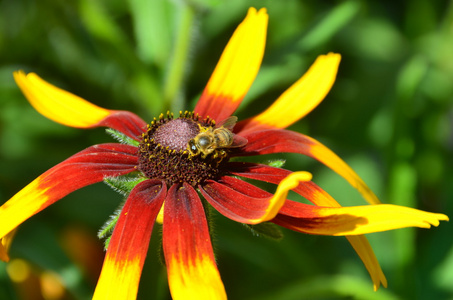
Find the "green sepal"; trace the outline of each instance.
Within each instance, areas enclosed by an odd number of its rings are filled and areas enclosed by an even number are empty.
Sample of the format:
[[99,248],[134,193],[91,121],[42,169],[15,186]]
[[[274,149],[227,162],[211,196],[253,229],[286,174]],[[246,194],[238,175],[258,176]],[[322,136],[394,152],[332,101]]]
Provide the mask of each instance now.
[[113,189],[118,192],[125,196],[128,196],[129,194],[135,186],[145,180],[147,179],[139,175],[135,174],[129,175],[130,174],[122,176],[114,177],[108,177],[104,178],[104,182]]
[[266,164],[269,166],[277,168],[279,168],[283,167],[286,162],[286,160],[282,159],[277,159],[269,161]]
[[112,235],[110,234],[106,239],[104,243],[104,251],[107,251]]
[[99,231],[98,234],[98,238],[100,239],[104,239],[105,237],[104,248],[105,252],[108,248],[109,243],[111,238],[111,235],[116,224],[119,218],[124,202],[120,209],[117,209],[113,215],[111,215],[109,220],[105,222],[105,223]]
[[278,226],[272,223],[268,222],[265,222],[254,225],[244,224],[246,228],[248,228],[253,234],[257,236],[261,236],[274,240],[280,240],[284,237],[283,233]]
[[124,144],[135,146],[139,147],[139,142],[118,131],[107,127],[106,132],[110,135],[115,139],[121,143]]

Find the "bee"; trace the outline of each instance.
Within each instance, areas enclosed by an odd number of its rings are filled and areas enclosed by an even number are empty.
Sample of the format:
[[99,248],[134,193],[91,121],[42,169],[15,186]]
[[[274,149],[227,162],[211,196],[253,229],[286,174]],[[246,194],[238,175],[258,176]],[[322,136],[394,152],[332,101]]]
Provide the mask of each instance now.
[[192,156],[200,155],[203,159],[215,151],[213,158],[220,156],[225,156],[226,152],[221,148],[232,148],[241,147],[248,143],[246,139],[236,135],[232,131],[237,121],[237,117],[231,116],[218,125],[221,125],[217,128],[209,127],[204,127],[200,126],[200,133],[188,142],[187,148]]

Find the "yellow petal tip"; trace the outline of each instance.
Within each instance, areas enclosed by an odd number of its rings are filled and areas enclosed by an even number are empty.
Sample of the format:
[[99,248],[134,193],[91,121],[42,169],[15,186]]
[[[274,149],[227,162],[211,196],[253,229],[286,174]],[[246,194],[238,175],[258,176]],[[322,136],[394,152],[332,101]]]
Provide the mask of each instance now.
[[268,16],[265,9],[257,10],[251,6],[248,11],[247,15],[243,22],[239,25],[226,47],[206,87],[208,94],[217,96],[221,95],[229,101],[240,103],[252,84],[258,72],[264,53]]
[[260,124],[276,128],[285,128],[298,121],[315,108],[327,95],[330,91],[335,81],[341,58],[341,54],[331,53],[324,55],[320,55],[306,73],[280,96],[268,109],[251,119]]
[[13,76],[17,84],[30,103],[39,113],[48,118],[63,125],[80,128],[87,128],[92,127],[111,114],[112,111],[99,107],[73,94],[59,88],[47,82],[41,78],[35,73],[30,73],[26,74],[23,70],[13,72]]
[[273,197],[269,201],[269,205],[264,215],[259,219],[254,220],[253,224],[259,223],[271,220],[277,215],[281,208],[284,204],[286,200],[289,190],[296,188],[300,183],[300,182],[309,181],[312,179],[312,174],[305,171],[301,171],[292,173],[282,180],[278,186],[276,191]]
[[439,214],[439,220],[444,221],[449,221],[449,217],[448,216],[443,214]]

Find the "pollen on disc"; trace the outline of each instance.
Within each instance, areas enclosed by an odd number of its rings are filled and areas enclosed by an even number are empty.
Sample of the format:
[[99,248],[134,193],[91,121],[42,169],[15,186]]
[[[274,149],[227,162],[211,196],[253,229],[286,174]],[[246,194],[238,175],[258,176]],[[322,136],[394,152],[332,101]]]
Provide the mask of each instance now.
[[168,122],[164,124],[157,128],[153,135],[154,140],[158,143],[165,147],[169,147],[171,149],[179,151],[187,148],[188,141],[199,133],[199,127],[196,122],[189,119],[176,119]]

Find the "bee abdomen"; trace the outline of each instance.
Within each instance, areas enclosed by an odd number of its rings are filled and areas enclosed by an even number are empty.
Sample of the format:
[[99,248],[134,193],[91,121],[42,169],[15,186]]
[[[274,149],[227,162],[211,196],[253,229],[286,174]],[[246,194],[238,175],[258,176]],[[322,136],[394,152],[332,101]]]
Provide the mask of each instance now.
[[224,147],[229,147],[233,142],[233,138],[234,134],[230,131],[227,129],[219,129],[215,130],[215,137],[217,146],[221,148]]

